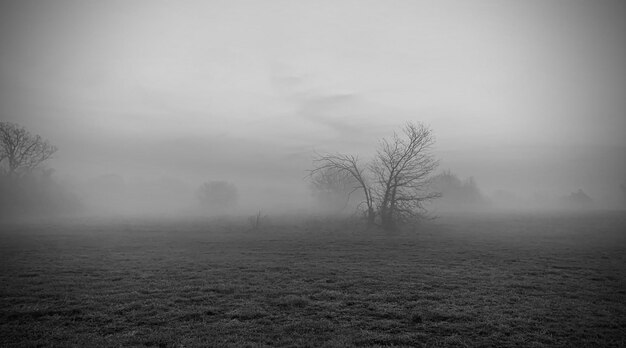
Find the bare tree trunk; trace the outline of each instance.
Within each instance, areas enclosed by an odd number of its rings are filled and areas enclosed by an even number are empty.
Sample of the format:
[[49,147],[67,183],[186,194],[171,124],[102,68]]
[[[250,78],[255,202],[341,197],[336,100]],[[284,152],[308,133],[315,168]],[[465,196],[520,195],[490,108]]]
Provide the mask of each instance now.
[[365,201],[362,203],[365,203],[364,215],[366,220],[367,225],[371,227],[375,225],[376,215],[376,211],[374,207],[374,202],[372,197],[371,194],[367,188],[364,189],[365,195]]
[[367,216],[367,222],[368,226],[372,226],[375,225],[375,216],[376,218],[375,210],[372,208],[374,207],[368,207]]

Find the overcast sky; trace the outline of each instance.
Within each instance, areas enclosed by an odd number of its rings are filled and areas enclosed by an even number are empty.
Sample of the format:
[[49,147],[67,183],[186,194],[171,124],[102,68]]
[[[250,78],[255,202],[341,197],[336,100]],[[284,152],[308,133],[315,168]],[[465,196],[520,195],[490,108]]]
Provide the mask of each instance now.
[[171,175],[193,180],[227,179],[244,185],[276,187],[301,183],[313,150],[371,154],[378,138],[388,135],[408,120],[424,122],[434,128],[442,167],[466,176],[473,175],[486,191],[509,187],[521,192],[548,190],[567,193],[581,188],[609,196],[626,178],[626,84],[625,55],[626,7],[622,1],[208,1],[3,1],[0,10],[0,119],[20,123],[60,147],[51,165],[58,173],[85,176],[111,172],[126,175]]

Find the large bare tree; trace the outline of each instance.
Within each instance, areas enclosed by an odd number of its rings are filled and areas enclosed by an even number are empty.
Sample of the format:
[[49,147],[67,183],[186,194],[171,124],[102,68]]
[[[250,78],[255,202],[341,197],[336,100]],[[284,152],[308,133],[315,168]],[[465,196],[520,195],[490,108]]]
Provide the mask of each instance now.
[[52,156],[58,149],[38,135],[33,135],[24,128],[17,124],[8,122],[0,122],[0,163],[9,175],[13,175],[28,172],[38,167]]
[[431,175],[439,163],[432,154],[432,148],[434,144],[434,137],[431,129],[421,124],[406,123],[401,134],[394,133],[392,139],[382,139],[374,159],[368,164],[361,164],[357,156],[343,154],[317,155],[311,175],[331,169],[351,176],[355,182],[354,190],[362,190],[364,199],[362,203],[368,223],[373,224],[379,222],[384,229],[394,229],[398,223],[424,216],[425,210],[424,204],[440,195],[429,190]]
[[374,176],[379,213],[382,226],[389,229],[393,229],[397,223],[422,216],[425,212],[424,203],[438,197],[438,193],[430,191],[431,175],[438,165],[438,161],[433,157],[432,150],[435,141],[431,129],[422,124],[406,123],[401,134],[394,133],[391,139],[382,139],[375,158],[371,165],[371,170]]

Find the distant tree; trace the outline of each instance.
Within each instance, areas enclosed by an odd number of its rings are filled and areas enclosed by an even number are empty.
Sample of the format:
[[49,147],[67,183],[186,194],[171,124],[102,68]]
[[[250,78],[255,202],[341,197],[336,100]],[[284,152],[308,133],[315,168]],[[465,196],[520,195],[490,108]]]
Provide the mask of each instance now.
[[212,210],[219,212],[223,212],[228,209],[236,207],[238,200],[238,191],[235,185],[226,181],[212,181],[203,183],[198,189],[196,195],[201,205]]
[[431,175],[439,163],[432,154],[434,139],[431,129],[421,124],[406,123],[401,134],[394,133],[391,139],[382,139],[373,161],[366,165],[360,163],[357,156],[341,154],[329,155],[319,155],[314,161],[315,168],[311,171],[311,175],[328,170],[333,170],[351,177],[355,183],[355,189],[361,190],[364,198],[363,204],[368,223],[373,224],[378,221],[383,228],[390,230],[396,228],[397,224],[412,219],[423,217],[426,211],[424,204],[433,199],[439,197],[439,194],[431,191],[430,186]]
[[588,208],[593,202],[593,200],[581,189],[580,189],[576,192],[574,192],[570,194],[571,195],[565,197],[566,202],[568,203],[571,208]]
[[433,183],[441,187],[442,190],[448,188],[460,189],[463,185],[463,183],[458,176],[449,170],[444,170],[443,172],[437,175],[433,179]]
[[449,170],[446,170],[434,177],[432,181],[432,186],[436,191],[441,193],[442,197],[438,202],[439,207],[444,209],[464,209],[484,207],[487,203],[487,199],[483,195],[474,178],[470,176],[467,180],[462,180],[455,174]]
[[16,124],[7,122],[0,122],[0,165],[4,172],[11,176],[27,173],[38,167],[52,156],[57,151],[56,147],[50,144],[39,135],[33,135],[24,128]]

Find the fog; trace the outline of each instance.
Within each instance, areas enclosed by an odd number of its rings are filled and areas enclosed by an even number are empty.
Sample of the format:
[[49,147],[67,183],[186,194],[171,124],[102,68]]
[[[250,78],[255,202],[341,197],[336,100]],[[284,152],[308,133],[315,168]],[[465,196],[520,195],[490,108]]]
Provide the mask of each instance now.
[[[251,214],[260,210],[269,213],[315,213],[321,211],[307,177],[315,153],[352,153],[365,160],[373,157],[381,138],[389,137],[407,121],[422,122],[433,128],[437,141],[433,151],[441,163],[436,174],[449,169],[462,183],[472,177],[480,199],[459,202],[444,195],[434,211],[509,209],[624,209],[626,198],[619,185],[626,185],[626,101],[625,43],[626,7],[621,1],[393,1],[269,1],[61,1],[4,1],[0,7],[0,120],[17,123],[58,147],[58,151],[45,165],[53,169],[54,189],[45,191],[54,197],[61,197],[68,210],[89,214]],[[202,184],[222,181],[236,186],[237,200],[226,212],[201,202],[197,193]]]

